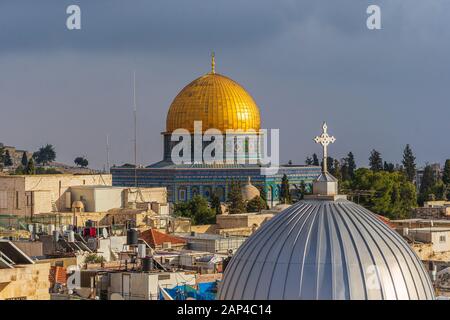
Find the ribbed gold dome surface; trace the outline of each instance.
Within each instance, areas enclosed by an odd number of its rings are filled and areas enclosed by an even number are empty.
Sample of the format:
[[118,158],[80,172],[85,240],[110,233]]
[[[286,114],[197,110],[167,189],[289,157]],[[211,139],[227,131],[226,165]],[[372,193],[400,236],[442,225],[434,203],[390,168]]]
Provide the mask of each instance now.
[[169,109],[166,122],[166,131],[171,132],[176,129],[183,128],[193,132],[194,130],[194,121],[202,121],[202,129],[204,131],[210,128],[215,128],[224,132],[228,129],[256,130],[260,130],[260,115],[258,107],[248,92],[236,82],[225,76],[211,72],[200,77],[188,84],[174,99]]

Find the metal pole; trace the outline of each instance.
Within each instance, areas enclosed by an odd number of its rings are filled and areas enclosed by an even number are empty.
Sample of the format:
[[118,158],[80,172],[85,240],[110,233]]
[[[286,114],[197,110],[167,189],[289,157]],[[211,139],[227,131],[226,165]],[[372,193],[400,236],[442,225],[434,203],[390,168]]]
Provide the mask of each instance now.
[[135,166],[134,177],[135,186],[137,189],[137,115],[136,96],[136,78],[135,76],[136,74],[134,70],[133,77],[133,91],[134,119],[134,162]]

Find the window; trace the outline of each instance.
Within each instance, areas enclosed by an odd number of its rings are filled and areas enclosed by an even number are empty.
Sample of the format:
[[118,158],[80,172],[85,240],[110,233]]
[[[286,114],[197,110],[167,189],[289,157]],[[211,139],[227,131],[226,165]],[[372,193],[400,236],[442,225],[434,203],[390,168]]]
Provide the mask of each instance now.
[[170,274],[160,274],[162,275],[158,275],[158,280],[170,280]]
[[7,192],[6,190],[2,190],[1,192],[0,190],[0,209],[6,209],[8,208],[7,201]]
[[16,191],[16,198],[15,196],[16,204],[16,209],[19,209],[19,191]]
[[33,205],[33,194],[30,192],[26,194],[26,203],[27,207],[32,207]]
[[179,200],[183,200],[182,201],[186,200],[186,190],[184,189],[180,189],[179,192]]
[[446,241],[446,236],[445,235],[441,235],[439,238],[439,242],[441,243],[445,243]]

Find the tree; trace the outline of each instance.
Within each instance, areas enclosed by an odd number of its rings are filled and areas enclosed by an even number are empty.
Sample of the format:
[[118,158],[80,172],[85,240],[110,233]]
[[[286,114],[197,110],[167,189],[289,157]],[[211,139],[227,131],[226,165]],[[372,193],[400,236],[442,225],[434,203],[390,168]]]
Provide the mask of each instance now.
[[409,217],[412,208],[417,206],[415,186],[407,179],[405,174],[401,172],[372,171],[366,168],[360,168],[355,171],[355,177],[349,186],[353,190],[364,190],[371,195],[361,196],[360,200],[360,204],[372,211],[378,214],[384,215],[392,219],[403,219]]
[[228,194],[228,212],[231,214],[236,214],[245,212],[246,208],[245,209],[245,204],[242,196],[241,185],[238,181],[232,181],[230,186],[230,190]]
[[313,159],[311,157],[307,157],[305,161],[305,164],[308,165],[313,165]]
[[6,150],[4,157],[4,164],[7,168],[8,167],[13,165],[13,162],[9,152],[9,150]]
[[210,205],[212,209],[215,213],[217,215],[222,213],[221,206],[221,202],[219,197],[216,191],[212,194],[211,198]]
[[356,165],[353,153],[351,152],[349,152],[346,159],[346,163],[349,177],[351,178],[349,179],[353,179],[355,170],[356,170]]
[[25,169],[25,174],[32,175],[36,173],[34,162],[33,158],[29,158],[31,159],[29,160],[27,165]]
[[28,157],[26,152],[23,152],[22,156],[21,163],[24,168],[27,167],[28,163]]
[[74,163],[78,166],[82,167],[83,168],[87,167],[89,163],[87,159],[83,157],[76,157],[74,161]]
[[446,185],[450,185],[450,159],[447,159],[445,162],[442,178],[443,183]]
[[25,168],[21,163],[20,165],[18,165],[14,172],[14,174],[19,175],[21,175],[26,174],[25,170],[26,166]]
[[407,144],[404,150],[402,163],[407,177],[410,182],[413,182],[415,178],[416,172],[415,156],[414,156],[409,144]]
[[257,196],[247,202],[246,207],[246,211],[249,212],[260,212],[265,209],[267,208],[266,202],[261,198],[261,197]]
[[376,172],[378,171],[382,171],[383,169],[383,162],[381,157],[381,153],[374,149],[373,149],[369,158],[369,166],[371,170]]
[[207,200],[203,197],[199,195],[195,195],[190,201],[186,202],[176,203],[174,207],[174,215],[184,217],[190,218],[194,225],[206,224],[210,224],[215,223],[215,214],[214,210],[210,208]]
[[333,167],[331,169],[330,173],[337,179],[339,180],[337,181],[342,181],[342,177],[341,166],[339,160],[335,159],[334,158]]
[[39,164],[48,165],[48,164],[56,159],[56,153],[53,146],[54,145],[48,144],[44,146],[43,146],[37,151],[33,153],[33,157],[37,164]]
[[284,174],[282,178],[280,191],[280,195],[279,199],[281,203],[288,204],[289,204],[292,202],[289,185],[289,181],[286,174]]
[[0,168],[3,167],[4,161],[4,148],[1,144],[0,146]]
[[393,163],[389,163],[385,161],[384,162],[383,170],[389,172],[394,172],[395,169],[395,165]]
[[446,159],[443,171],[442,180],[444,186],[443,197],[445,200],[449,199],[450,193],[450,159]]
[[313,164],[315,166],[319,166],[320,164],[319,165],[319,160],[316,153],[315,152],[312,156]]
[[300,183],[300,185],[298,189],[300,200],[303,200],[306,193],[306,186],[304,181],[303,179]]
[[424,202],[429,200],[435,196],[436,179],[431,166],[427,165],[424,169],[424,170],[419,190],[419,194],[418,201],[421,206]]

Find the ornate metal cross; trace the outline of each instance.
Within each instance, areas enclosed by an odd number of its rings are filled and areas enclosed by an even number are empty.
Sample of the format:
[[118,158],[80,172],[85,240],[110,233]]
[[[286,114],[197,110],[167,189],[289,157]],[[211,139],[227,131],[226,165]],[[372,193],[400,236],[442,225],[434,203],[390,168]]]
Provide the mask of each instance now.
[[329,136],[327,132],[327,125],[325,121],[322,126],[323,132],[320,136],[316,136],[314,139],[315,142],[322,145],[323,149],[323,172],[327,172],[327,148],[330,143],[334,143],[336,139],[335,138],[334,136]]

